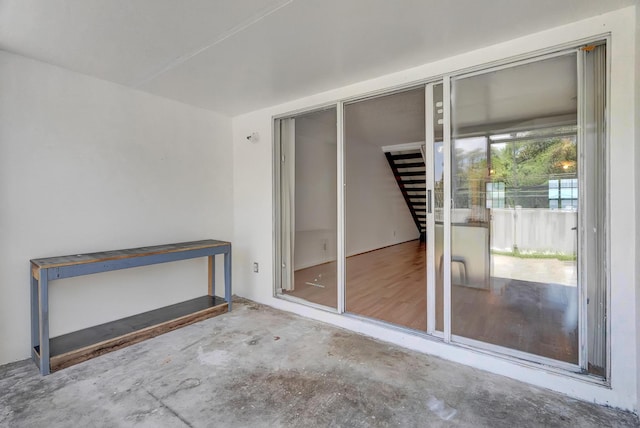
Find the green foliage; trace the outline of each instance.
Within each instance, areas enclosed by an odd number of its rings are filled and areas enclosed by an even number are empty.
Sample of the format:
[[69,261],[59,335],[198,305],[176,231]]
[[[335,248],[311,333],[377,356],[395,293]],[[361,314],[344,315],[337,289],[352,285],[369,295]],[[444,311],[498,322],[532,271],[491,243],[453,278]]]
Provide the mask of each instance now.
[[525,141],[494,145],[491,150],[492,172],[492,180],[497,181],[503,181],[510,188],[545,185],[551,175],[576,173],[577,153],[575,139],[562,137],[533,141]]
[[486,205],[484,193],[487,182],[504,182],[505,207],[518,205],[531,208],[548,207],[548,181],[552,178],[575,178],[577,171],[577,149],[575,136],[560,136],[540,137],[532,136],[530,140],[502,142],[491,142],[490,156],[478,141],[472,141],[468,144],[463,143],[455,147],[454,160],[454,197],[456,207],[476,207]]

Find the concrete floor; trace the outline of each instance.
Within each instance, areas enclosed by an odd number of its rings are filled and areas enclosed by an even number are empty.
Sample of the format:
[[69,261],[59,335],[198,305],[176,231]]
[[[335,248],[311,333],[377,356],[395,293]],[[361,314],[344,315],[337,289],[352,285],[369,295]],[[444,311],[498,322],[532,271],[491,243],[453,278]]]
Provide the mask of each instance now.
[[547,426],[586,427],[639,426],[636,415],[583,402],[501,377],[380,342],[346,331],[248,302],[241,302],[229,313],[83,363],[42,378],[29,360],[0,367],[0,427],[192,427],[329,426],[362,427],[374,426],[425,427],[453,426],[466,427],[532,427]]
[[541,283],[559,284],[573,287],[577,287],[577,266],[575,261],[563,261],[555,259],[545,259],[521,258],[503,255],[491,254],[492,270],[491,275],[495,277],[514,279],[524,281],[531,281]]

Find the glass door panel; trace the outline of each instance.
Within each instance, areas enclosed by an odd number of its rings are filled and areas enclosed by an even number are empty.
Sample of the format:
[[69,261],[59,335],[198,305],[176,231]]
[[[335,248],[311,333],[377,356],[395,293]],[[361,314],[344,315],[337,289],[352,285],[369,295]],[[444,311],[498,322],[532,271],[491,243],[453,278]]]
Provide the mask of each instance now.
[[432,257],[428,254],[429,260],[433,265],[433,271],[432,275],[434,286],[429,295],[433,297],[433,304],[429,307],[433,312],[433,317],[430,321],[429,331],[439,336],[443,336],[444,330],[444,267],[445,263],[444,254],[444,182],[445,178],[444,167],[444,118],[443,83],[438,83],[427,84],[427,128],[428,136],[427,143],[432,146],[427,152],[432,160],[429,167],[428,188],[432,190],[432,212],[428,214],[429,226],[428,240],[429,248],[428,252],[434,253]]
[[578,176],[577,111],[577,60],[575,52],[539,61],[451,79],[452,140],[451,145],[451,324],[453,340],[468,339],[578,365],[578,294],[577,234],[580,193]]
[[280,180],[281,184],[281,221],[282,277],[280,293],[331,308],[337,308],[337,118],[336,107],[325,110],[308,113],[291,118],[278,120],[281,148]]

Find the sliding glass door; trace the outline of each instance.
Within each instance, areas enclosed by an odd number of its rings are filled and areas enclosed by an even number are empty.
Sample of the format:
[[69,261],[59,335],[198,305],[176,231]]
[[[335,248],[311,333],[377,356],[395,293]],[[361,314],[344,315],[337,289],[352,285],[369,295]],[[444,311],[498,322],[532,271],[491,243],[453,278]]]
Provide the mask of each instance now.
[[578,304],[577,231],[579,202],[577,144],[577,61],[575,52],[553,58],[452,79],[451,216],[451,262],[457,273],[451,277],[451,317],[453,335],[578,365]]
[[430,304],[428,310],[428,333],[442,337],[444,332],[445,309],[444,298],[444,269],[447,264],[444,255],[444,233],[445,221],[444,202],[445,170],[444,165],[445,151],[444,138],[445,110],[443,88],[443,82],[426,84],[426,133],[427,137],[426,154],[429,165],[427,177],[428,199],[427,222],[427,239],[428,291],[428,300]]
[[446,75],[420,86],[347,102],[337,102],[337,107],[276,119],[276,187],[278,295],[410,329],[449,342],[603,377],[607,377],[607,246],[606,45],[601,43],[462,73]]
[[278,120],[275,125],[278,142],[278,173],[280,219],[279,236],[282,259],[279,267],[281,278],[278,293],[315,304],[337,309],[337,226],[338,222],[337,199],[337,139],[336,108],[330,108]]
[[[605,308],[603,242],[604,214],[603,133],[588,138],[584,131],[604,124],[604,74],[594,75],[594,66],[603,67],[603,46],[570,51],[537,60],[513,64],[451,78],[450,199],[450,292],[451,340],[524,358],[530,355],[543,362],[559,361],[602,376],[605,331],[601,312],[597,324],[593,313]],[[587,348],[600,357],[597,363],[582,350]],[[585,299],[588,290],[601,293],[597,299]],[[591,333],[593,343],[587,344],[587,330]],[[592,163],[588,169],[581,163],[586,159]],[[593,100],[588,104],[585,97],[590,94]],[[586,267],[594,271],[587,276]]]

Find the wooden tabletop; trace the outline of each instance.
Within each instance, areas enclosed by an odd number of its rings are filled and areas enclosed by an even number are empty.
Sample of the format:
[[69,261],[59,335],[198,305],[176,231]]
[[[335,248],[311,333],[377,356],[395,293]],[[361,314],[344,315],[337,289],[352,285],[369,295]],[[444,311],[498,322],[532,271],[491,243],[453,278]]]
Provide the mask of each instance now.
[[178,252],[208,248],[220,247],[230,245],[229,242],[210,239],[205,240],[152,246],[118,250],[72,255],[44,258],[32,259],[31,264],[39,268],[49,268],[75,265],[105,261],[138,257],[145,256]]

